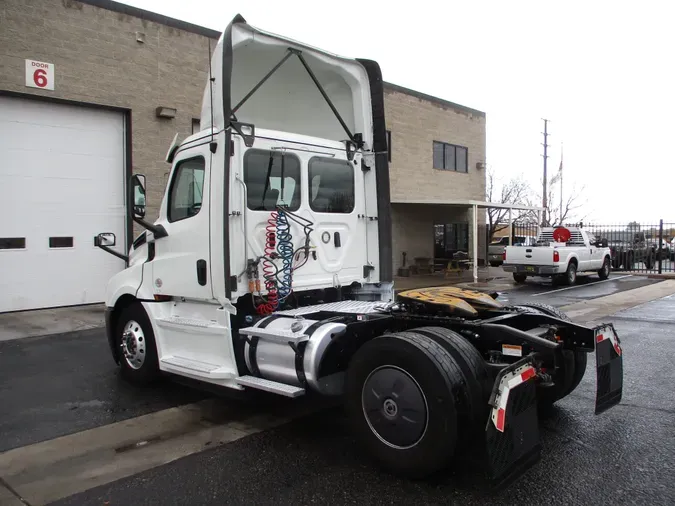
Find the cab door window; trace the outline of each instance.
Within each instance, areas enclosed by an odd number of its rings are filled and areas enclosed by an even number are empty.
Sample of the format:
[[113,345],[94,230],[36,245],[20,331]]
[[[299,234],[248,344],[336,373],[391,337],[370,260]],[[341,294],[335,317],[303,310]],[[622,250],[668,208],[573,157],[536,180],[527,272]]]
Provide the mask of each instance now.
[[354,169],[352,164],[345,160],[317,157],[313,157],[309,163],[309,203],[312,210],[317,212],[350,214],[354,209],[355,201]]
[[173,222],[194,216],[199,213],[202,203],[205,168],[205,161],[203,157],[199,157],[179,162],[175,170],[170,192],[168,206],[168,221]]
[[301,197],[300,172],[300,161],[297,156],[277,150],[266,150],[252,149],[247,151],[244,157],[244,179],[247,189],[247,207],[251,210],[274,211],[279,206],[287,207],[291,211],[299,210]]

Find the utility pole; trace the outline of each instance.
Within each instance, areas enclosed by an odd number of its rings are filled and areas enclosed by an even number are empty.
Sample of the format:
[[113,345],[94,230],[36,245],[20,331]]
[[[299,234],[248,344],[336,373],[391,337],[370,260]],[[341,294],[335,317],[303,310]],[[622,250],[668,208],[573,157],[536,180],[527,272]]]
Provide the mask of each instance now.
[[560,221],[561,221],[560,225],[563,225],[562,221],[563,215],[563,144],[561,141],[561,158],[559,171],[560,173]]
[[547,150],[548,146],[547,141],[548,135],[547,126],[549,120],[542,118],[544,122],[544,140],[543,147],[544,145],[543,162],[543,183],[542,202],[542,206],[544,210],[544,218],[542,221],[542,226],[545,226],[544,221],[546,221],[547,197],[547,157],[548,159]]

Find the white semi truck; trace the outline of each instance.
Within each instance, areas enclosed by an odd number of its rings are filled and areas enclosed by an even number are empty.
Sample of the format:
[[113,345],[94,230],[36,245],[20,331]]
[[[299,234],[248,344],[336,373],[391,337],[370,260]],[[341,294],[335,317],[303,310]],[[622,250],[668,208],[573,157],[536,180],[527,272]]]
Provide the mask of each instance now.
[[345,58],[252,27],[239,15],[225,29],[211,57],[210,76],[204,90],[200,132],[172,144],[165,158],[172,167],[156,221],[145,221],[146,192],[143,175],[132,175],[127,202],[134,221],[147,229],[136,238],[126,256],[114,251],[115,236],[101,232],[94,240],[99,247],[126,260],[127,267],[111,279],[107,288],[106,328],[112,354],[126,378],[143,383],[166,373],[231,390],[262,390],[283,396],[326,395],[342,397],[356,434],[374,460],[392,472],[407,476],[425,476],[446,467],[461,449],[474,445],[484,449],[485,463],[496,481],[515,475],[540,458],[536,406],[552,404],[574,390],[585,374],[588,353],[596,353],[597,383],[596,415],[620,402],[622,389],[622,350],[612,324],[590,327],[572,323],[564,314],[546,305],[504,306],[491,295],[448,287],[404,291],[393,295],[389,179],[382,76],[376,61]]

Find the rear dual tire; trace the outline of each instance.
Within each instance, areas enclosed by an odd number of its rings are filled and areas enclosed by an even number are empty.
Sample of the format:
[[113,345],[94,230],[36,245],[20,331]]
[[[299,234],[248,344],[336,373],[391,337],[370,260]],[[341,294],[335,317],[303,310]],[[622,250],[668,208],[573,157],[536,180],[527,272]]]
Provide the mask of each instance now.
[[410,478],[423,478],[448,466],[470,432],[484,424],[487,396],[485,392],[488,374],[482,356],[465,339],[448,329],[437,327],[424,327],[412,331],[383,335],[364,344],[351,359],[347,373],[345,396],[346,409],[356,438],[378,464],[391,473]]
[[[564,365],[562,369],[554,380],[554,386],[545,388],[539,388],[538,393],[538,403],[540,407],[545,408],[552,406],[554,403],[570,394],[575,390],[582,380],[585,374],[587,366],[587,353],[568,350],[563,350],[564,361]],[[564,312],[553,306],[541,303],[529,303],[520,305],[520,306],[566,321],[571,321],[570,317]]]

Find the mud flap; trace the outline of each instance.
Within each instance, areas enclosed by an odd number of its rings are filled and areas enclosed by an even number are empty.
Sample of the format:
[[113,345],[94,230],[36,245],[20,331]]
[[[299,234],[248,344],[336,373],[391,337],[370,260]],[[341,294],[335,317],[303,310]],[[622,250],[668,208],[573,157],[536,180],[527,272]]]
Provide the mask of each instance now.
[[502,486],[518,477],[533,465],[539,461],[541,453],[537,411],[536,385],[534,379],[537,373],[529,356],[500,371],[496,379],[490,401],[492,408],[486,429],[486,448],[490,478],[494,487]]
[[595,415],[599,414],[609,409],[619,403],[622,397],[623,375],[623,356],[620,342],[612,323],[594,328],[595,336],[595,348],[597,375],[597,385]]

